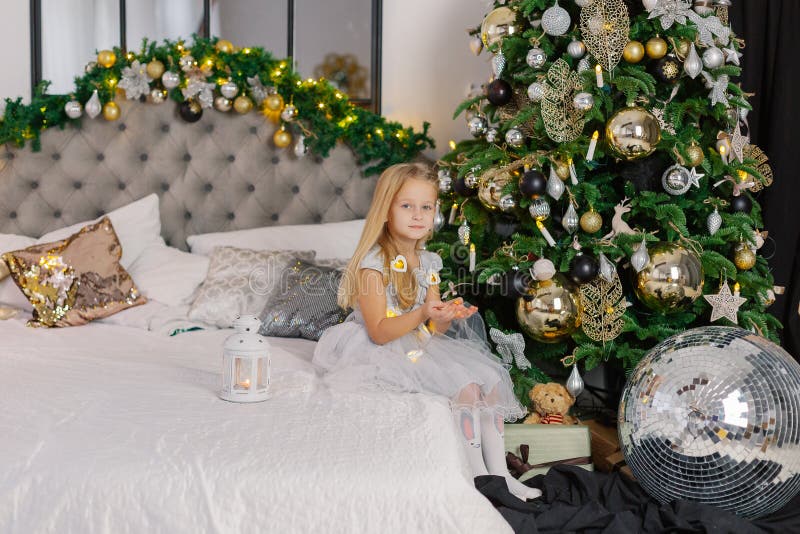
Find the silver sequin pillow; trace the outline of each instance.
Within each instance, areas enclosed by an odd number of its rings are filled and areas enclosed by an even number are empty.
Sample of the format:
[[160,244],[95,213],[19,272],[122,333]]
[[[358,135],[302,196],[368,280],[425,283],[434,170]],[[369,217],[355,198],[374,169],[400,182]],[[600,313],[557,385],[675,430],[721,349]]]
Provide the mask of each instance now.
[[337,305],[337,291],[342,274],[341,270],[312,263],[298,258],[291,265],[280,282],[268,299],[260,316],[262,323],[259,333],[264,336],[287,337],[300,337],[316,341],[328,327],[342,322],[347,314]]
[[231,327],[234,319],[241,314],[259,314],[268,299],[292,261],[296,258],[309,261],[315,258],[315,251],[257,251],[232,247],[217,247],[213,249],[206,278],[198,290],[187,316],[191,319],[224,328]]

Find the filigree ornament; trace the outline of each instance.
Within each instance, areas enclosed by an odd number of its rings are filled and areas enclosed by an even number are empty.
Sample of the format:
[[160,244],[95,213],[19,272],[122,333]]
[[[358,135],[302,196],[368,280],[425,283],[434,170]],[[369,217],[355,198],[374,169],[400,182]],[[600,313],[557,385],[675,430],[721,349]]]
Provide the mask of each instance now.
[[622,57],[624,49],[629,41],[630,21],[628,10],[623,0],[595,0],[582,8],[580,17],[581,21],[581,31],[584,42],[591,55],[595,57],[600,65],[609,72],[612,72]]
[[580,285],[580,290],[582,306],[581,323],[584,331],[592,340],[605,342],[613,340],[620,335],[625,323],[623,316],[629,304],[623,294],[623,290],[618,274],[614,271],[611,282],[606,281],[603,277],[597,277],[592,282]]
[[553,141],[561,143],[574,141],[581,135],[584,124],[583,118],[584,113],[573,106],[574,93],[582,87],[580,77],[576,72],[572,71],[566,61],[559,59],[552,65],[547,74],[547,81],[544,85],[544,98],[541,103],[543,120],[547,134]]
[[712,311],[710,321],[714,322],[724,317],[736,324],[738,324],[737,316],[739,309],[747,299],[732,293],[726,279],[721,286],[718,294],[714,294],[704,295],[704,299],[712,306]]
[[755,161],[755,168],[761,176],[755,176],[750,191],[757,192],[765,187],[769,187],[773,182],[773,172],[769,164],[769,160],[766,154],[756,145],[749,144],[744,149],[744,156],[745,160],[751,160]]

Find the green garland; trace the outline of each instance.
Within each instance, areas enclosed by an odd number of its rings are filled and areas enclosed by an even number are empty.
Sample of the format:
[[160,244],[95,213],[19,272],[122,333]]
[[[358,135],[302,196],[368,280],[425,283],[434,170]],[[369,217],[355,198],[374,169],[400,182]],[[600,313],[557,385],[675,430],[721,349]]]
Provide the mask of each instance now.
[[[747,302],[738,311],[739,324],[777,342],[780,322],[767,312],[774,281],[766,259],[760,255],[751,270],[738,270],[731,259],[739,242],[753,243],[753,229],[763,228],[761,209],[749,191],[741,192],[752,200],[753,209],[745,214],[731,211],[734,178],[715,185],[726,177],[746,174],[762,182],[754,159],[722,158],[716,147],[718,132],[733,131],[741,109],[750,109],[745,93],[734,82],[727,85],[729,105],[711,105],[704,77],[682,78],[673,84],[657,81],[650,69],[656,60],[646,58],[638,64],[621,61],[610,76],[605,72],[605,88],[597,88],[594,69],[580,73],[581,89],[594,97],[594,106],[585,114],[583,134],[573,142],[556,143],[547,136],[540,103],[512,101],[512,108],[490,104],[484,94],[461,103],[454,116],[470,111],[484,114],[498,130],[495,142],[482,138],[460,142],[439,164],[450,173],[454,182],[473,172],[481,184],[483,174],[526,161],[546,174],[555,163],[573,161],[579,184],[566,183],[570,191],[557,201],[547,197],[553,214],[565,213],[570,192],[581,215],[592,207],[603,217],[603,228],[593,235],[580,230],[575,234],[584,253],[600,254],[624,266],[643,235],[619,235],[607,241],[599,239],[610,230],[614,207],[626,196],[631,200],[624,219],[631,227],[645,230],[648,242],[665,241],[695,243],[705,275],[704,294],[717,294],[722,278],[738,283]],[[501,195],[512,195],[517,206],[507,213],[485,207],[476,197],[466,198],[454,192],[441,196],[445,218],[454,203],[461,217],[438,232],[428,249],[439,251],[445,261],[442,280],[491,311],[486,322],[503,330],[521,330],[515,319],[515,301],[498,295],[502,291],[495,284],[515,268],[527,270],[538,256],[552,260],[557,271],[566,272],[578,252],[571,246],[573,239],[552,218],[544,223],[558,243],[550,248],[527,211],[532,199],[521,196],[515,178],[503,188]],[[620,167],[601,139],[592,162],[585,159],[593,131],[604,132],[607,120],[632,101],[648,109],[663,107],[665,122],[674,126],[674,134],[664,129],[656,152],[669,161],[659,172],[673,163],[691,161],[687,149],[695,143],[703,148],[704,160],[697,170],[706,176],[685,195],[671,196],[662,191],[640,191],[619,176]],[[664,314],[649,309],[640,303],[628,286],[625,297],[634,305],[625,311],[622,335],[605,343],[591,340],[580,328],[557,344],[542,344],[529,339],[526,353],[541,366],[558,371],[558,360],[571,353],[589,369],[612,358],[630,370],[657,342],[689,328],[709,324],[710,305],[701,297],[683,312]],[[490,53],[503,52],[506,66],[500,77],[511,85],[515,93],[524,95],[529,84],[543,80],[550,66],[560,58],[576,71],[579,60],[566,53],[572,39],[580,40],[580,8],[571,2],[560,2],[574,23],[564,36],[552,37],[529,23],[554,4],[551,0],[515,0],[493,3],[495,8],[506,7],[516,12],[516,30],[488,48]],[[642,13],[630,17],[630,40],[644,43],[658,34],[668,42],[671,52],[681,40],[699,43],[697,27],[676,22],[665,32],[659,20]],[[461,219],[468,221],[477,255],[477,269],[471,274],[465,266],[468,255],[456,232]],[[505,132],[522,123],[529,129],[524,145],[516,148],[503,142]],[[538,70],[527,66],[526,56],[534,41],[547,53],[547,64]],[[722,228],[712,236],[706,229],[706,219],[717,205],[723,220]],[[709,71],[712,78],[739,76],[741,69],[731,63]],[[518,386],[528,385],[539,371],[514,369],[511,374]],[[738,51],[744,44],[733,35],[727,48]],[[715,324],[732,324],[726,319]]]
[[[181,88],[186,87],[187,76],[180,67],[180,57],[191,56],[207,76],[207,82],[220,86],[230,80],[238,86],[241,96],[252,90],[246,79],[257,76],[265,87],[273,87],[287,104],[291,102],[299,112],[296,119],[282,125],[288,129],[302,130],[307,148],[326,158],[339,139],[350,146],[362,165],[369,165],[365,170],[366,175],[376,174],[393,164],[411,160],[425,149],[434,147],[434,142],[428,135],[429,124],[425,122],[421,133],[350,103],[348,97],[324,80],[303,79],[292,69],[290,60],[272,58],[271,54],[258,47],[234,49],[230,46],[218,46],[228,42],[194,36],[194,42],[190,47],[179,41],[166,41],[160,45],[145,39],[139,52],[124,53],[119,47],[113,50],[117,60],[107,68],[94,62],[89,64],[84,75],[76,78],[74,91],[68,95],[53,95],[45,93],[50,83],[44,80],[35,90],[29,105],[23,104],[21,98],[6,100],[5,114],[0,120],[0,143],[11,143],[20,147],[30,140],[34,150],[40,150],[40,132],[53,127],[63,128],[68,123],[78,123],[84,118],[70,119],[63,110],[68,102],[75,100],[82,104],[87,102],[96,89],[103,104],[125,97],[123,90],[117,88],[123,69],[136,61],[143,65],[157,59],[170,71],[180,73],[181,83],[169,91],[169,98],[177,102],[185,101]],[[149,82],[152,89],[164,89],[160,79]]]

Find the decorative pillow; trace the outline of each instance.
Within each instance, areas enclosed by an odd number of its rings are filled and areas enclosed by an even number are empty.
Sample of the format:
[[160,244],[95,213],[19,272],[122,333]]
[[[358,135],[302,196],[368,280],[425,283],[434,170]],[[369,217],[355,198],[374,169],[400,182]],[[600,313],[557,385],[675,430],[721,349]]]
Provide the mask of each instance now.
[[[23,294],[14,283],[14,281],[8,276],[10,272],[6,263],[0,258],[0,305],[4,305],[30,312],[33,308]],[[22,249],[35,244],[36,240],[30,237],[13,234],[0,234],[0,255],[6,252]]]
[[258,314],[262,309],[269,295],[277,285],[283,273],[296,256],[310,262],[314,257],[314,251],[297,252],[291,251],[257,251],[232,247],[216,247],[212,253],[206,278],[198,290],[197,296],[192,304],[188,315],[190,319],[214,325],[223,328],[231,327],[233,321],[239,314]]
[[256,250],[315,250],[317,258],[349,258],[353,255],[364,226],[364,218],[350,221],[317,224],[274,226],[219,233],[214,233],[188,236],[187,242],[192,252],[207,255],[217,246],[232,246]]
[[154,244],[147,247],[131,266],[128,270],[135,283],[145,297],[170,306],[188,305],[199,286],[203,283],[207,273],[209,264],[209,257],[197,254],[191,254],[163,244]]
[[337,305],[337,294],[342,271],[334,268],[320,266],[297,258],[289,268],[281,283],[270,295],[260,316],[262,323],[259,333],[266,336],[285,337],[300,337],[316,341],[328,327],[342,322],[348,314]]
[[5,253],[2,257],[10,269],[12,278],[33,306],[33,319],[27,323],[31,326],[61,327],[81,325],[145,302],[127,271],[120,264],[122,249],[109,217],[104,217],[100,222],[83,228],[77,233],[61,241],[34,245],[26,249]]
[[[126,269],[141,255],[145,248],[155,243],[165,244],[160,234],[161,228],[159,205],[159,197],[155,194],[151,194],[145,197],[109,212],[104,216],[110,219],[122,247],[122,255],[120,263]],[[52,231],[40,237],[36,243],[47,243],[64,239],[74,234],[87,225],[101,221],[102,216],[94,220],[86,221]]]

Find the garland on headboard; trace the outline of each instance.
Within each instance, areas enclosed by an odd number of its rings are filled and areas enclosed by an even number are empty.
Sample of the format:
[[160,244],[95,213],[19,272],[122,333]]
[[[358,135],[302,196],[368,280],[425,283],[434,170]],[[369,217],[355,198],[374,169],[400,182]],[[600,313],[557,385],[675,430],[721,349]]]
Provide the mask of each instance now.
[[139,52],[124,52],[118,48],[100,51],[96,62],[88,63],[84,75],[76,78],[74,91],[68,95],[52,95],[45,93],[50,82],[44,81],[36,89],[29,105],[23,104],[21,98],[6,100],[5,114],[0,120],[0,143],[12,143],[21,147],[29,140],[34,150],[39,150],[41,131],[101,115],[107,120],[116,120],[121,113],[115,99],[137,99],[159,105],[169,98],[178,103],[180,116],[189,122],[198,121],[204,110],[213,106],[219,112],[247,113],[256,109],[279,126],[272,141],[278,148],[292,148],[299,157],[309,149],[326,158],[339,139],[351,147],[361,164],[368,165],[364,174],[375,174],[395,163],[408,161],[435,144],[428,134],[429,124],[425,122],[421,133],[352,104],[345,94],[323,79],[303,79],[292,69],[290,60],[274,58],[260,47],[237,48],[229,41],[216,38],[208,39],[195,36],[190,47],[182,41],[165,41],[160,45],[145,39]]

